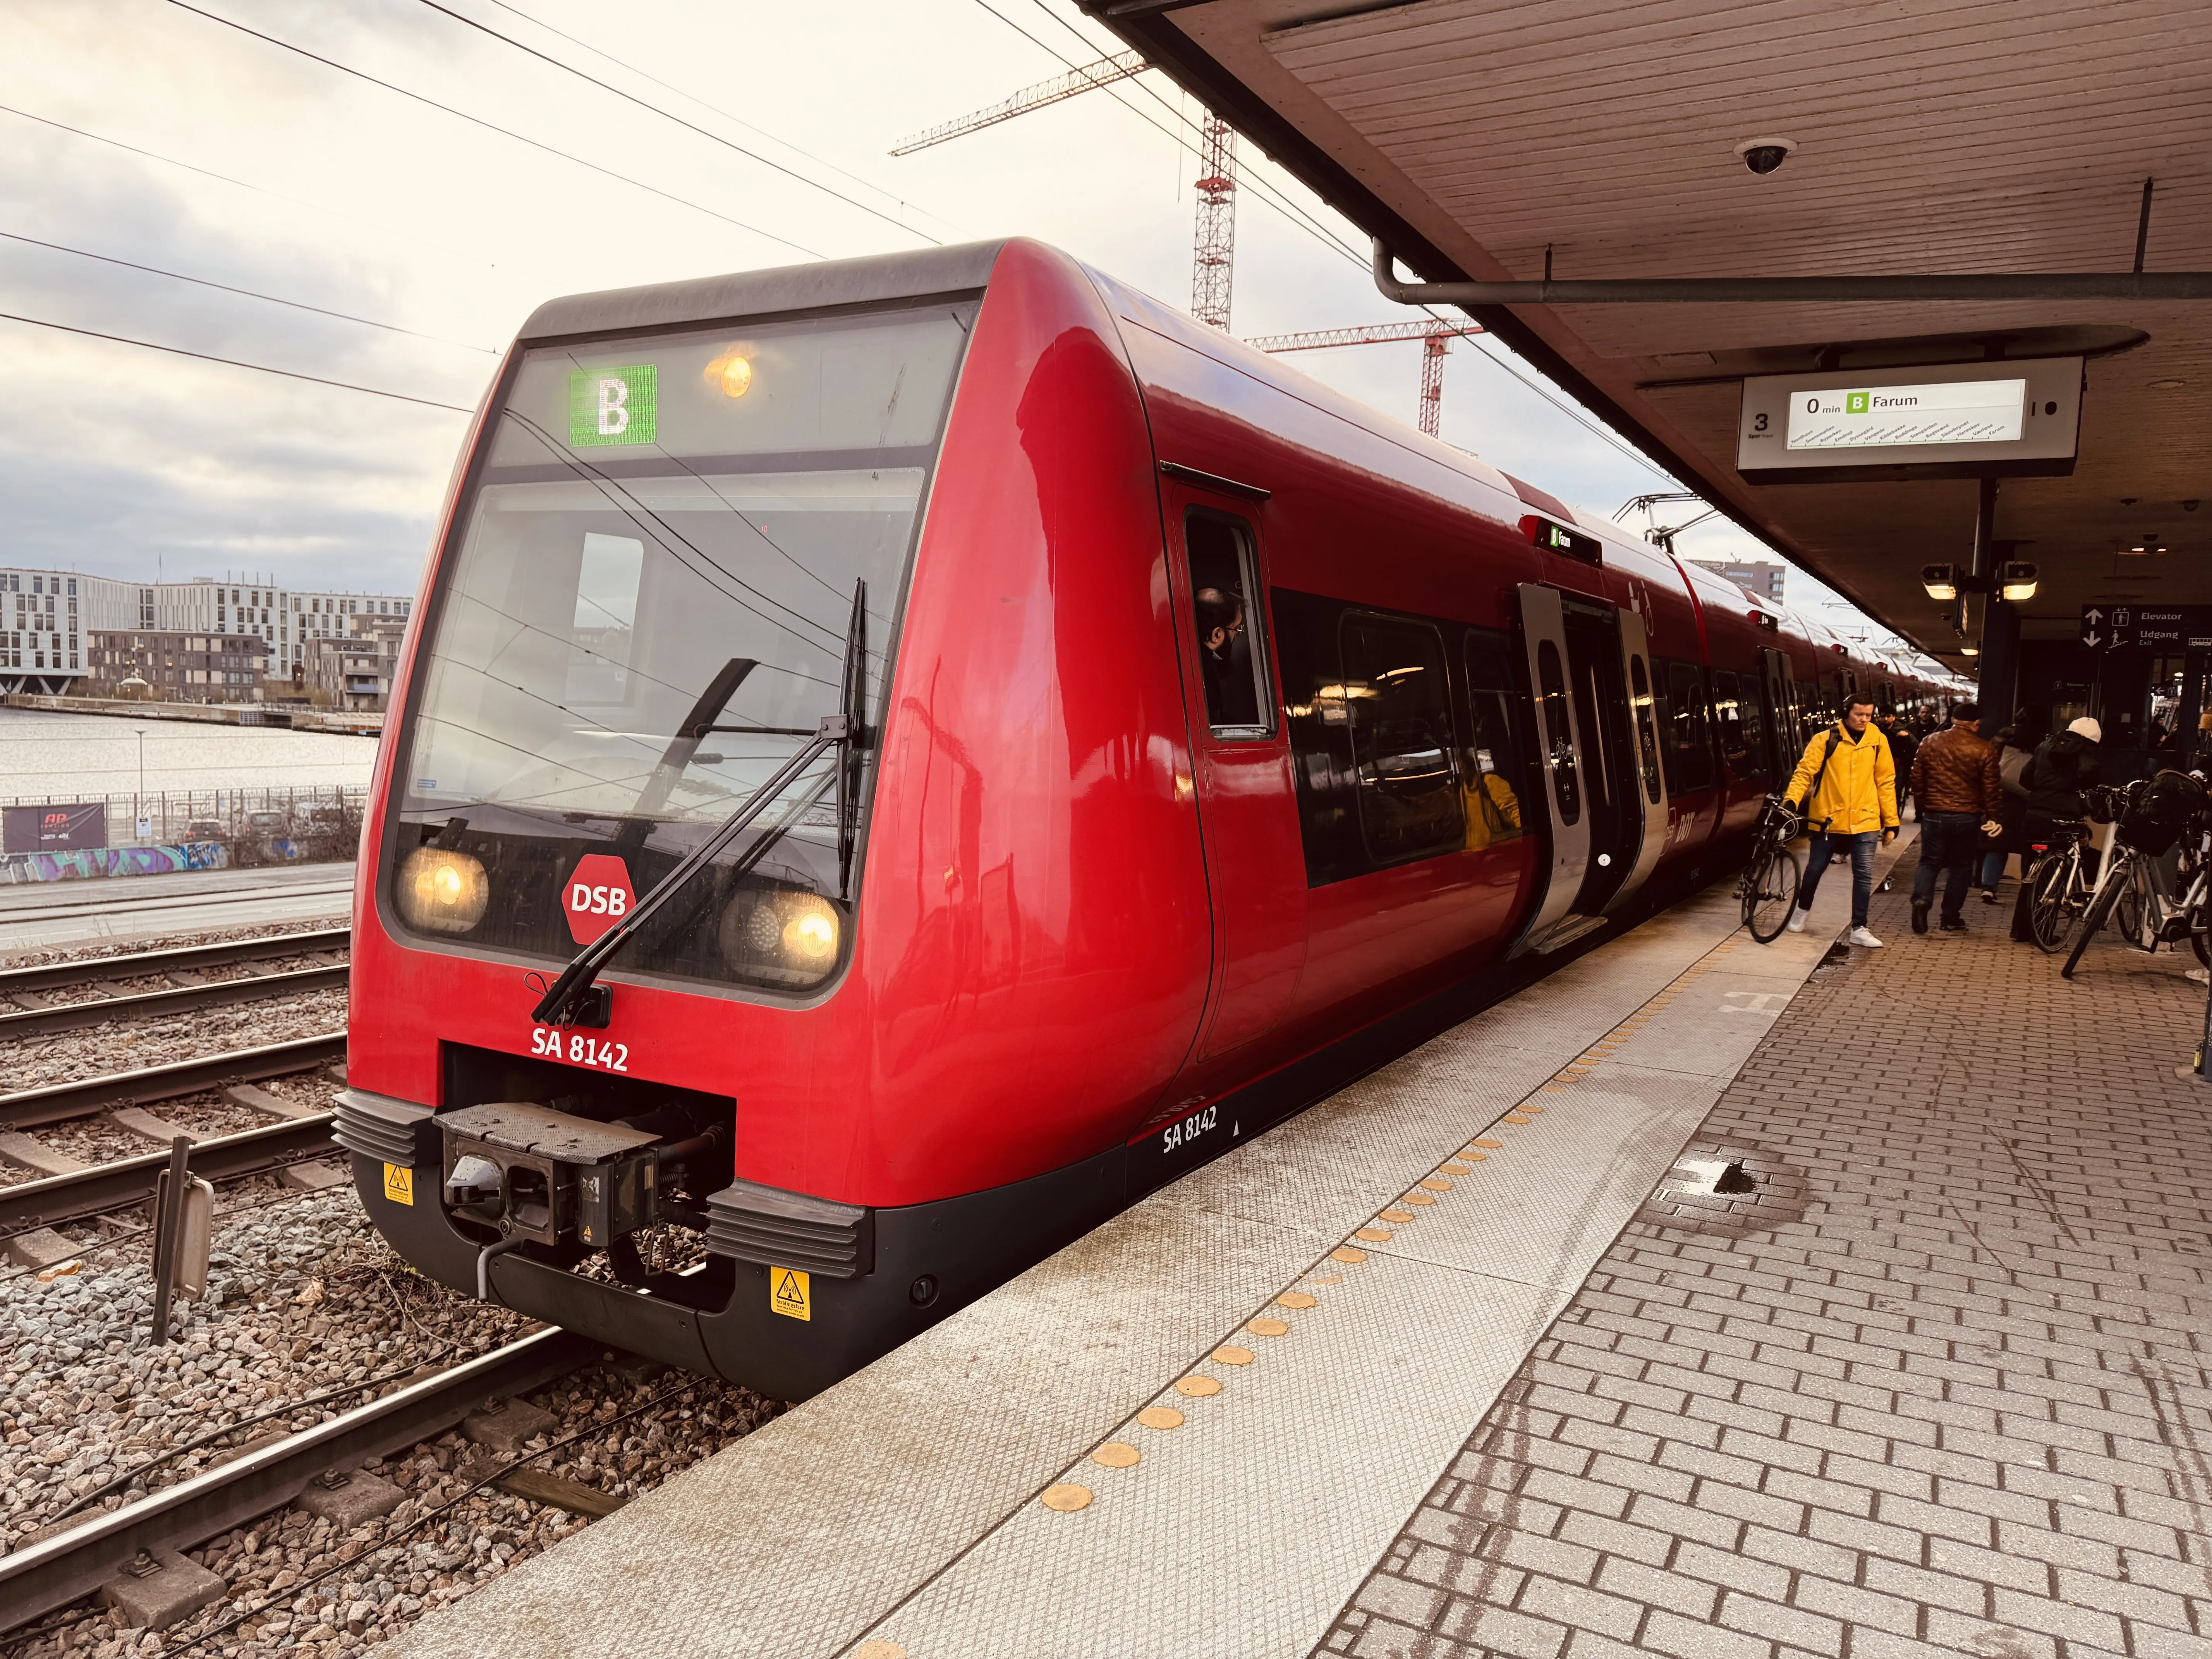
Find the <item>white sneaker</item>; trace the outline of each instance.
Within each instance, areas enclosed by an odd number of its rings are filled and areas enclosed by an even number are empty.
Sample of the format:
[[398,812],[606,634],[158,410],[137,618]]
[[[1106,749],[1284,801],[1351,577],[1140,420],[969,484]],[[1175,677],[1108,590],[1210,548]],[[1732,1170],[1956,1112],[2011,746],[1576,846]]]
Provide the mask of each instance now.
[[1787,924],[1787,931],[1796,933],[1803,932],[1809,912],[1807,908],[1795,908]]
[[1884,943],[1866,927],[1854,927],[1848,934],[1849,943],[1856,946],[1873,948],[1881,948]]

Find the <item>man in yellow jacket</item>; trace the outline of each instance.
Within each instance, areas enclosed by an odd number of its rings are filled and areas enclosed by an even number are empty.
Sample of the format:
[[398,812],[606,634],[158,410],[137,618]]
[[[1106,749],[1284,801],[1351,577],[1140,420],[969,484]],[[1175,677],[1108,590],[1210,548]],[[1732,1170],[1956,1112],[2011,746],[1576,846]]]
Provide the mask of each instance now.
[[1832,853],[1850,852],[1853,870],[1851,945],[1878,948],[1884,943],[1867,927],[1876,848],[1895,839],[1899,824],[1893,760],[1883,732],[1872,724],[1873,703],[1853,700],[1838,722],[1810,740],[1785,791],[1785,799],[1802,810],[1812,834],[1807,865],[1789,930],[1801,933]]

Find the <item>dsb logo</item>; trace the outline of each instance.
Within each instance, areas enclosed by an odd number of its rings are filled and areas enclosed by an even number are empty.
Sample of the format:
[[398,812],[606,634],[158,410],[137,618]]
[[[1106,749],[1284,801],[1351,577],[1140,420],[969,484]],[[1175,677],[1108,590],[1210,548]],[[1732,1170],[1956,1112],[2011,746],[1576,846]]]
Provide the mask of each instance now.
[[573,938],[579,945],[592,944],[628,915],[635,900],[624,860],[609,854],[588,854],[580,859],[564,887],[563,910]]

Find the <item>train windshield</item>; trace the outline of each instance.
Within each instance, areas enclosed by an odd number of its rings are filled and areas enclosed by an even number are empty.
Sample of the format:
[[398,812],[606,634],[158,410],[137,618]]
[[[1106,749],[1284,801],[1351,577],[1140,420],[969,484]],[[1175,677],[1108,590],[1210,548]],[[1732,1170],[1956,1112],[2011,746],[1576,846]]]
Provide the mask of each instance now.
[[[950,398],[975,310],[973,303],[530,350],[518,368],[427,619],[434,629],[418,658],[419,698],[394,775],[400,829],[389,875],[395,909],[411,930],[458,944],[563,958],[606,926],[783,769],[840,702],[848,671],[867,725],[879,726],[896,617]],[[801,989],[826,979],[843,956],[873,749],[864,742],[848,758],[833,750],[780,786],[757,823],[653,917],[612,965],[770,988]]]

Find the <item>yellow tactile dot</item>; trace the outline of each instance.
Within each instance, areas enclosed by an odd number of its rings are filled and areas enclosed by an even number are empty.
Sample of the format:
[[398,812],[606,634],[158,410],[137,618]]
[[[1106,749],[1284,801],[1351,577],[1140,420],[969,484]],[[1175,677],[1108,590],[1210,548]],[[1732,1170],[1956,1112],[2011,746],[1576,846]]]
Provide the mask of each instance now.
[[1148,1428],[1158,1431],[1170,1431],[1182,1426],[1186,1419],[1181,1412],[1172,1407],[1164,1406],[1147,1407],[1137,1414],[1136,1422]]
[[1175,1385],[1177,1392],[1188,1397],[1199,1398],[1212,1396],[1221,1392],[1222,1385],[1218,1380],[1206,1376],[1189,1376],[1182,1379]]
[[1239,1366],[1249,1364],[1255,1357],[1251,1350],[1237,1346],[1228,1345],[1217,1349],[1212,1357],[1218,1363]]
[[1287,1291],[1274,1299],[1279,1305],[1295,1310],[1309,1309],[1316,1305],[1316,1298],[1307,1293],[1297,1291]]
[[1557,1083],[1549,1083],[1540,1086],[1540,1091],[1552,1092],[1564,1092],[1562,1085]]
[[1410,1191],[1401,1196],[1400,1203],[1425,1207],[1433,1205],[1436,1200],[1432,1194],[1419,1191]]
[[1343,1282],[1340,1275],[1315,1275],[1309,1278],[1307,1283],[1317,1285],[1334,1285]]
[[1470,1167],[1467,1164],[1455,1161],[1448,1160],[1438,1167],[1448,1175],[1462,1176],[1471,1172]]
[[1400,1224],[1409,1223],[1417,1218],[1411,1212],[1394,1207],[1379,1212],[1381,1219]]
[[1341,1246],[1332,1251],[1331,1259],[1341,1263],[1354,1264],[1365,1261],[1368,1253],[1351,1246]]
[[902,1645],[888,1641],[878,1639],[866,1642],[854,1651],[851,1659],[907,1659],[907,1651]]
[[1103,1467],[1113,1468],[1124,1468],[1134,1466],[1140,1461],[1140,1454],[1136,1448],[1124,1443],[1109,1442],[1097,1449],[1091,1455],[1091,1461]]
[[1455,1184],[1450,1180],[1441,1176],[1431,1176],[1422,1180],[1419,1184],[1422,1188],[1436,1192],[1450,1191]]
[[1357,1230],[1353,1236],[1364,1242],[1376,1243],[1390,1242],[1394,1235],[1389,1229],[1377,1226],[1371,1226]]
[[1471,1164],[1486,1161],[1487,1154],[1483,1152],[1462,1152],[1460,1156],[1468,1162]]
[[1540,1115],[1545,1109],[1540,1106],[1525,1103],[1517,1109],[1523,1113],[1533,1115]]
[[1533,1121],[1532,1118],[1520,1113],[1516,1112],[1504,1115],[1501,1121],[1507,1123],[1523,1124]]
[[1277,1337],[1287,1334],[1290,1328],[1286,1322],[1270,1317],[1261,1316],[1249,1322],[1246,1329],[1254,1334],[1264,1337]]
[[1502,1149],[1504,1143],[1498,1139],[1484,1138],[1475,1139],[1470,1144],[1475,1147],[1492,1150]]
[[1089,1488],[1076,1484],[1062,1483],[1050,1486],[1042,1494],[1040,1500],[1044,1507],[1059,1512],[1072,1512],[1082,1510],[1091,1502],[1093,1494]]

